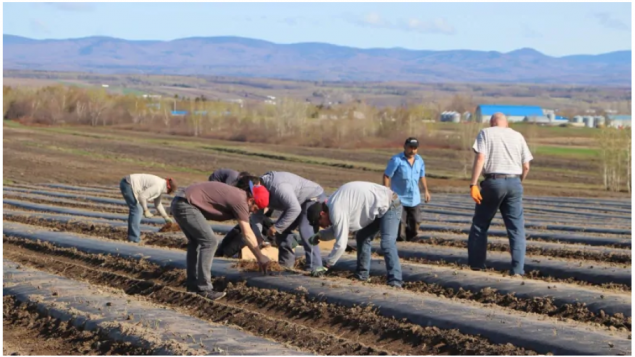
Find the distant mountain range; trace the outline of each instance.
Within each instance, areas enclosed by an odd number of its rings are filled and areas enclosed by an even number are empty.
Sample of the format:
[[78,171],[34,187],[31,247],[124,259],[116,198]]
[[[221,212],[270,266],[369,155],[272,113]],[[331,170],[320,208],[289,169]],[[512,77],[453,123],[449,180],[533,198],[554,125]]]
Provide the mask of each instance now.
[[620,51],[597,55],[576,55],[561,57],[550,57],[528,47],[507,53],[488,51],[454,50],[446,51],[410,50],[400,48],[380,49],[362,49],[318,43],[278,44],[260,40],[236,37],[197,37],[166,41],[138,41],[101,37],[54,40],[38,40],[4,34],[4,69],[19,69],[108,73],[134,73],[196,75],[211,75],[278,78],[299,80],[350,81],[473,82],[610,85],[631,86],[631,51]]

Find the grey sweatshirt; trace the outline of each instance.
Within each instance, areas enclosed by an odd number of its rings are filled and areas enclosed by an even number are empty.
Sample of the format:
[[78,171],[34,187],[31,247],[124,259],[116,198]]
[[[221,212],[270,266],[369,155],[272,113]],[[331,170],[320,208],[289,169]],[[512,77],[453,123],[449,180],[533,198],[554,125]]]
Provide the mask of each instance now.
[[383,185],[367,182],[356,181],[345,184],[330,196],[327,202],[329,210],[329,215],[332,225],[330,228],[320,231],[320,239],[326,241],[335,239],[336,241],[332,251],[327,258],[326,263],[330,266],[334,265],[345,251],[347,244],[349,232],[355,232],[369,225],[375,220],[384,216],[389,209],[393,199],[393,191]]
[[261,177],[263,186],[270,192],[269,209],[283,211],[274,226],[278,232],[283,232],[298,218],[301,213],[301,204],[312,198],[321,195],[324,191],[320,185],[316,183],[289,172],[268,172]]
[[233,169],[221,168],[222,169],[215,170],[210,176],[208,180],[209,181],[222,182],[229,185],[233,185],[237,180],[239,176],[239,172]]

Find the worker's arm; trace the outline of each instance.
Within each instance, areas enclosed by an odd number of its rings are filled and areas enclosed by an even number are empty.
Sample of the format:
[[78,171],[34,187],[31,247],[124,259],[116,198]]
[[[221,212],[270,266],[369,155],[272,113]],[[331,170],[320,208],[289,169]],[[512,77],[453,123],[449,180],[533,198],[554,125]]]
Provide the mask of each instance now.
[[259,248],[256,237],[253,231],[249,222],[245,221],[239,221],[239,225],[245,239],[245,242],[247,246],[255,256],[259,263],[264,264],[270,260],[264,255],[262,253]]
[[335,238],[335,243],[333,248],[326,260],[326,266],[330,267],[336,264],[345,251],[348,241],[349,231],[348,218],[332,210],[331,212],[332,227],[326,230],[320,232],[320,239],[327,241]]
[[158,196],[161,192],[159,185],[149,187],[138,195],[138,199],[139,203],[143,208],[144,216],[149,217],[153,217],[149,210],[147,204],[148,200]]
[[425,164],[422,160],[422,164],[420,172],[420,179],[419,183],[423,188],[424,196],[424,200],[426,203],[430,201],[430,195],[428,190],[427,181],[425,175]]
[[523,164],[522,171],[521,181],[525,180],[530,170],[530,161],[534,159],[525,140],[523,136],[522,141],[522,152],[521,156]]
[[530,164],[531,163],[527,162],[523,164],[522,171],[521,182],[524,181],[528,174],[530,170]]
[[162,204],[162,195],[159,195],[154,201],[154,203],[155,207],[160,214],[165,220],[167,222],[172,222],[172,220],[166,212]]
[[398,157],[394,156],[396,157],[391,158],[388,163],[383,176],[383,185],[389,188],[391,187],[391,179],[395,173],[398,168],[399,164]]
[[481,153],[476,153],[475,156],[473,164],[472,172],[471,185],[476,185],[478,184],[478,180],[482,172],[484,166],[485,160],[485,155]]
[[288,184],[282,184],[277,187],[276,193],[280,204],[285,208],[273,226],[278,233],[281,233],[291,226],[295,222],[302,212],[301,206],[296,196],[292,186]]
[[426,203],[430,201],[431,197],[428,189],[427,182],[425,177],[421,177],[420,180],[420,184],[423,188],[424,196],[424,200]]

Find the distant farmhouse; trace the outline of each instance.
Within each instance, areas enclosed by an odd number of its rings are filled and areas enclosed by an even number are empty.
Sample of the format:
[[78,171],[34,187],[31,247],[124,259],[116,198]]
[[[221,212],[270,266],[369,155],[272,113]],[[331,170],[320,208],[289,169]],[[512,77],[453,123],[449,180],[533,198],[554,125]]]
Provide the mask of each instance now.
[[618,128],[631,127],[631,115],[610,115],[608,116],[609,120],[609,126]]

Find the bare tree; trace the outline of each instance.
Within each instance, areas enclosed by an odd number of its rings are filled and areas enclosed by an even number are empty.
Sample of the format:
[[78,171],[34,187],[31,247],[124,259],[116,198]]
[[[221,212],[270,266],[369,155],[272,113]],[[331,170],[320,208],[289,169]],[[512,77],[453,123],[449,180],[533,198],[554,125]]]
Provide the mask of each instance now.
[[527,123],[525,134],[525,138],[528,146],[531,152],[535,154],[537,147],[537,142],[538,130],[537,123],[535,117],[531,117],[529,121]]
[[465,178],[469,178],[471,174],[471,166],[473,162],[474,157],[474,153],[472,148],[475,140],[481,128],[480,124],[473,121],[465,122],[459,123],[459,132],[460,146],[461,156],[463,167],[463,175]]
[[597,140],[600,151],[600,162],[604,188],[609,191],[617,192],[621,190],[622,186],[622,181],[626,181],[627,189],[630,193],[630,176],[631,158],[630,149],[631,143],[630,130],[620,129],[609,127],[600,128],[597,135]]

